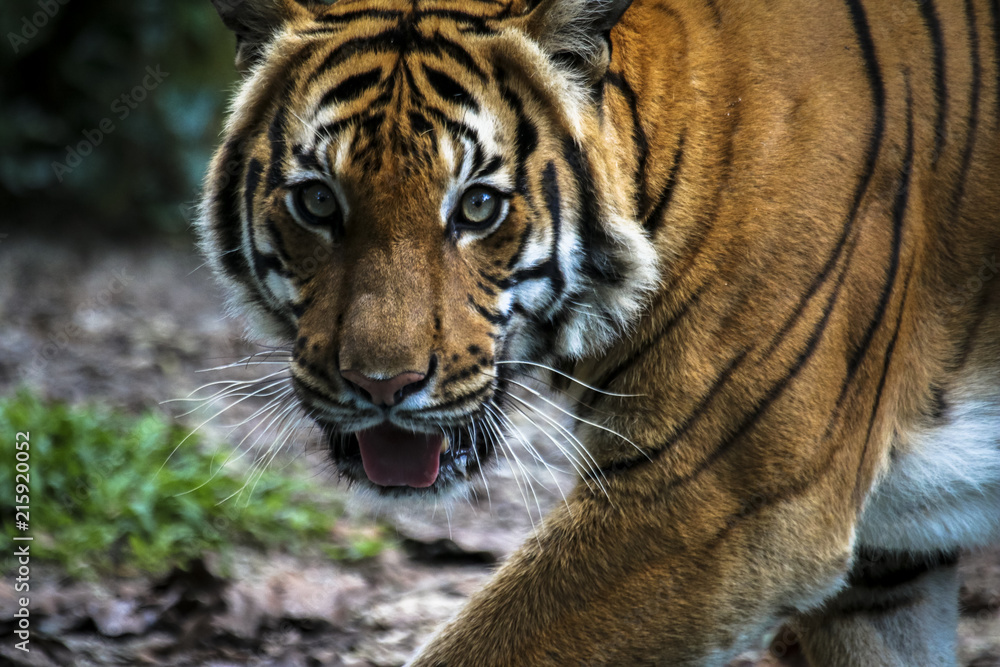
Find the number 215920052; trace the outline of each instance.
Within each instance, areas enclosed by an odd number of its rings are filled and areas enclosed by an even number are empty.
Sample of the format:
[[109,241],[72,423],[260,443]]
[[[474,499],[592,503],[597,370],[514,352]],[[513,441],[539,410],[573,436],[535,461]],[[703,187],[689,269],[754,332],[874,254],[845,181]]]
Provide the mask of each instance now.
[[30,455],[30,432],[18,432],[15,437],[15,453],[16,463],[15,468],[16,472],[15,481],[15,522],[29,522],[30,467],[29,463]]

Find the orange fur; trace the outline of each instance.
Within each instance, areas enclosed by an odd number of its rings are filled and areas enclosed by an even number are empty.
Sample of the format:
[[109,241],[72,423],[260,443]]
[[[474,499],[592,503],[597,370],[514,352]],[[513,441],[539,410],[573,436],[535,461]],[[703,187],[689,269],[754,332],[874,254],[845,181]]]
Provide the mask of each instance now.
[[[599,485],[582,483],[412,664],[417,665],[720,665],[773,623],[798,619],[815,665],[926,664],[947,652],[940,642],[896,641],[860,656],[857,637],[890,634],[903,623],[841,623],[862,602],[870,611],[886,601],[868,595],[859,554],[880,545],[859,544],[855,535],[872,491],[918,448],[916,434],[948,424],[950,402],[979,391],[986,401],[1000,395],[1000,111],[1000,21],[996,0],[773,0],[635,0],[604,40],[579,35],[629,3],[478,3],[343,0],[330,7],[288,5],[279,36],[268,45],[246,85],[208,179],[202,241],[222,275],[281,340],[299,339],[293,370],[311,392],[329,397],[345,390],[338,373],[350,368],[380,377],[426,371],[432,357],[442,364],[427,405],[471,400],[468,415],[503,392],[501,360],[513,349],[569,368],[580,381],[630,398],[581,391],[588,422],[577,431],[597,465],[584,473]],[[286,133],[309,137],[316,98],[366,67],[396,68],[411,65],[417,89],[438,91],[425,67],[444,69],[475,102],[441,108],[447,118],[468,121],[471,107],[489,111],[493,142],[510,168],[510,213],[494,232],[449,234],[441,213],[456,169],[435,140],[449,131],[441,118],[423,135],[408,118],[423,107],[396,82],[382,125],[360,140],[328,149],[350,209],[342,236],[322,243],[287,210],[284,182],[266,194],[263,174],[248,196],[257,212],[247,224],[265,235],[272,224],[284,239],[286,270],[295,276],[297,314],[282,314],[274,296],[256,297],[249,267],[226,266],[226,203],[248,193],[221,181],[227,162],[273,164],[278,158],[268,132],[281,108],[296,112]],[[577,299],[601,317],[558,319],[557,306],[514,294],[526,315],[503,305],[511,277],[525,245],[555,243],[553,198],[562,208],[560,233],[583,239],[557,261]],[[450,53],[350,54],[316,80],[308,77],[338,44],[386,29],[386,11],[411,18],[410,44],[442,34],[468,54],[461,63]],[[345,21],[343,32],[315,33],[316,16],[374,9],[383,13]],[[534,125],[537,145],[526,156],[517,152],[525,131],[513,98]],[[922,567],[891,553],[889,572],[908,571],[919,588]],[[375,98],[374,87],[337,113],[363,113]],[[895,597],[887,618],[918,618],[923,618]],[[447,11],[481,12],[482,24],[456,23]],[[288,172],[293,161],[286,145],[280,162]],[[470,154],[454,140],[458,165]]]

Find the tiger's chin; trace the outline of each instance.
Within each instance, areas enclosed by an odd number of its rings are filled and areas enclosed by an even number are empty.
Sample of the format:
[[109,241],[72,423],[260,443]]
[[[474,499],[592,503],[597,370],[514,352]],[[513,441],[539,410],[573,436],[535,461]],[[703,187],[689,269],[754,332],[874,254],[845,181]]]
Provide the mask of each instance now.
[[474,481],[484,475],[484,470],[495,458],[496,446],[491,437],[484,436],[481,430],[470,427],[449,430],[448,435],[409,432],[387,424],[355,433],[345,433],[330,423],[320,423],[327,452],[340,478],[346,480],[354,493],[363,497],[366,504],[374,499],[379,504],[392,504],[396,501],[430,500],[439,501],[466,496],[471,490]]

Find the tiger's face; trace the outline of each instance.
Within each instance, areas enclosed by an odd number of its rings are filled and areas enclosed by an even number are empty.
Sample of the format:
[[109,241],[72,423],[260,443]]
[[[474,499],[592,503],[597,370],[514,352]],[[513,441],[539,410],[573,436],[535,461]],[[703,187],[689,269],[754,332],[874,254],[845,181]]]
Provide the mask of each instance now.
[[291,348],[291,379],[302,406],[321,427],[340,475],[383,496],[439,495],[461,489],[489,461],[505,429],[508,393],[530,365],[599,352],[631,321],[656,277],[652,247],[631,220],[629,187],[618,184],[611,131],[601,125],[599,72],[610,56],[599,32],[567,59],[553,2],[535,7],[481,3],[342,0],[332,5],[245,2],[235,9],[218,2],[219,12],[240,38],[240,56],[248,72],[208,177],[200,227],[203,250],[258,334]]

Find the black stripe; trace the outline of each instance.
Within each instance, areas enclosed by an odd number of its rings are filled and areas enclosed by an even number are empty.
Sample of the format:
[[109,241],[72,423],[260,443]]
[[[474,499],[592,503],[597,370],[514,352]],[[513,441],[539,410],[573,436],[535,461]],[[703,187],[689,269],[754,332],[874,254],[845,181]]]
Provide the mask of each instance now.
[[552,256],[554,261],[558,266],[558,251],[561,233],[561,199],[556,166],[553,161],[549,161],[542,173],[542,185],[543,195],[552,225],[553,243]]
[[722,17],[719,9],[717,5],[716,0],[706,0],[706,5],[713,17],[714,22],[717,27],[721,26],[722,21]]
[[[704,394],[695,408],[671,434],[667,439],[654,450],[647,451],[645,456],[639,456],[622,461],[616,461],[599,469],[603,477],[622,473],[648,463],[660,457],[665,452],[669,450],[681,439],[708,408],[720,391],[728,382],[733,372],[743,361],[747,355],[747,351],[742,351],[730,360],[719,374],[708,391]],[[590,472],[587,476],[593,481],[600,477]]]
[[516,111],[517,115],[517,132],[516,136],[517,156],[515,175],[515,182],[517,190],[529,199],[528,192],[526,171],[528,158],[533,154],[537,147],[538,139],[538,134],[534,124],[523,112],[523,107],[519,107]]
[[420,103],[425,101],[422,91],[418,86],[414,77],[408,60],[401,58],[394,70],[394,74],[398,76],[398,71],[402,71],[414,103]]
[[[256,244],[255,213],[254,201],[263,173],[263,165],[256,157],[249,162],[244,181],[244,193],[245,216],[243,220],[245,234],[249,248],[250,259],[249,264],[258,287],[258,292],[254,294],[253,303],[270,314],[274,318],[286,324],[292,324],[286,311],[275,307],[266,297],[270,292],[265,285],[265,277],[268,263],[267,256],[261,254]],[[241,246],[238,253],[243,254],[244,250]]]
[[[447,387],[458,382],[462,382],[481,374],[482,370],[481,366],[477,364],[473,364],[464,368],[453,374],[446,376],[439,381],[437,389],[444,393]],[[433,409],[439,409],[439,405],[435,405]]]
[[600,210],[596,196],[597,190],[590,164],[584,149],[572,137],[566,136],[563,141],[563,156],[575,179],[578,204],[578,225],[582,262],[578,270],[594,283],[612,285],[619,284],[623,278],[610,256],[613,251],[613,241],[608,238],[607,233],[601,224]]
[[700,285],[669,319],[667,319],[647,341],[632,352],[628,358],[606,373],[593,386],[606,391],[627,370],[631,368],[655,347],[686,317],[693,307],[697,305],[710,286],[710,281]]
[[963,202],[970,168],[978,134],[982,71],[979,50],[979,37],[973,0],[966,0],[965,7],[969,37],[970,59],[972,70],[972,78],[970,91],[967,140],[963,153],[958,185],[952,205],[950,219],[954,220],[958,218],[959,211]]
[[774,385],[764,398],[755,405],[754,409],[732,433],[727,437],[699,464],[689,474],[677,477],[671,480],[667,487],[669,489],[675,488],[694,479],[722,457],[748,432],[755,426],[757,422],[806,366],[815,353],[823,337],[844,283],[850,261],[848,260],[844,264],[822,316],[804,348],[786,375]]
[[512,271],[518,263],[527,247],[528,242],[533,230],[531,223],[525,225],[520,237],[516,251],[508,261],[506,267],[508,271]]
[[1000,0],[990,0],[989,5],[991,20],[991,25],[994,42],[994,61],[996,72],[996,92],[995,127],[1000,127]]
[[292,148],[292,152],[298,165],[303,169],[308,170],[322,171],[323,168],[319,160],[314,152],[305,148],[304,146],[296,144]]
[[[260,263],[260,254],[257,250],[255,238],[254,217],[254,201],[263,171],[263,164],[256,158],[251,158],[245,175],[244,188],[244,204],[243,231],[249,248],[250,266],[262,298],[260,304],[273,313],[264,296],[267,292],[264,282],[264,269]],[[239,252],[244,252],[242,247]]]
[[[495,173],[505,164],[502,156],[498,155],[489,159],[481,168],[474,172],[472,178],[481,178]],[[479,147],[477,143],[477,150]]]
[[265,270],[261,262],[261,255],[256,244],[255,223],[255,209],[254,202],[263,171],[263,164],[256,158],[251,158],[246,173],[244,187],[244,233],[248,243],[253,273],[262,292],[267,292],[264,282]]
[[423,68],[427,81],[439,96],[449,101],[469,108],[478,112],[480,107],[478,103],[468,90],[446,73],[424,64]]
[[307,79],[307,85],[313,82],[321,76],[338,65],[359,54],[367,53],[376,49],[389,47],[383,36],[385,32],[374,35],[350,39],[340,44],[332,51],[324,59],[310,75]]
[[948,404],[944,388],[934,383],[931,387],[931,402],[924,414],[933,422],[941,423],[945,421],[948,411]]
[[409,54],[428,54],[438,57],[446,56],[484,82],[489,78],[471,54],[458,43],[436,32],[430,38],[416,31],[405,32],[398,26],[373,35],[368,35],[347,40],[335,47],[309,77],[307,81],[311,82],[342,63],[360,54],[383,52],[399,52],[405,47]]
[[837,303],[850,263],[851,256],[856,246],[852,245],[822,316],[806,344],[785,376],[771,388],[767,394],[756,404],[753,410],[732,433],[721,442],[718,447],[697,466],[690,474],[672,479],[667,488],[675,488],[695,478],[721,458],[741,439],[743,435],[751,430],[770,407],[784,392],[787,387],[795,380],[814,355],[826,331],[830,317]]
[[973,320],[967,328],[965,335],[959,347],[955,358],[948,366],[948,372],[954,373],[964,367],[974,347],[980,327],[984,321],[990,300],[990,289],[981,289],[975,297],[976,301],[972,310]]
[[947,130],[946,125],[948,101],[947,85],[945,75],[945,60],[944,37],[939,17],[934,0],[916,0],[931,39],[933,51],[934,90],[937,111],[935,126],[935,145],[932,162],[936,164],[945,143]]
[[909,284],[910,275],[908,275],[903,288],[903,294],[894,330],[886,350],[880,380],[877,386],[863,447],[859,459],[853,498],[856,504],[860,504],[862,497],[861,477],[869,448],[874,425],[876,420],[888,374],[891,364],[904,314]]
[[434,128],[425,115],[417,111],[411,110],[408,114],[410,123],[410,127],[413,133],[419,135],[423,135],[432,132]]
[[[804,311],[806,305],[825,282],[841,257],[855,223],[863,199],[872,179],[884,135],[885,117],[885,93],[884,84],[866,14],[859,0],[845,0],[849,11],[864,61],[866,74],[871,88],[874,108],[874,123],[865,157],[864,168],[855,192],[848,220],[830,258],[799,302],[789,321],[781,331],[787,332]],[[820,322],[793,366],[783,379],[777,383],[731,436],[722,442],[718,448],[689,475],[674,480],[670,486],[676,486],[694,478],[722,456],[746,431],[750,429],[804,367],[818,346],[842,287],[857,244],[852,243]],[[647,462],[646,458],[638,457],[622,468],[629,469]],[[770,350],[777,346],[777,342],[773,341]]]
[[477,281],[477,287],[485,293],[488,297],[493,298],[497,297],[497,292],[494,287],[482,281]]
[[479,270],[479,274],[483,279],[491,284],[501,291],[505,291],[517,283],[511,278],[500,278],[490,274],[482,270]]
[[643,221],[643,225],[648,231],[651,236],[655,235],[672,201],[680,169],[683,162],[686,134],[681,134],[667,182],[654,207],[647,218]]
[[[823,314],[805,347],[787,374],[773,386],[766,396],[756,404],[752,413],[708,456],[689,474],[676,477],[669,482],[667,489],[675,488],[695,478],[719,459],[750,429],[802,370],[815,352],[826,330],[830,316],[836,304],[847,273],[847,269],[856,244],[852,244],[847,259],[844,263]],[[661,452],[673,445],[690,427],[707,407],[709,401],[705,400],[684,424],[682,429],[672,435],[665,445],[655,451]],[[637,457],[625,463],[618,463],[603,469],[605,473],[614,473],[632,469],[649,462],[652,457]],[[741,353],[730,365],[717,382],[709,396],[713,397],[721,388],[734,368],[746,357],[745,353]]]
[[872,589],[881,589],[894,588],[911,583],[926,573],[939,568],[955,566],[959,560],[956,552],[915,553],[894,551],[862,546],[857,551],[848,582],[850,586]]
[[495,34],[495,31],[486,24],[486,21],[502,18],[508,14],[508,8],[504,8],[501,12],[493,15],[478,15],[457,10],[439,9],[422,9],[414,13],[414,18],[419,21],[427,17],[431,17],[444,18],[459,23],[463,23],[468,28],[473,28],[477,34],[490,35]]
[[507,74],[499,68],[495,73],[501,97],[514,114],[516,119],[516,143],[517,153],[515,173],[515,187],[517,191],[530,201],[530,197],[527,178],[527,161],[537,148],[538,142],[538,133],[534,123],[530,120],[525,112],[522,99],[506,84]]
[[284,265],[277,254],[269,254],[258,252],[255,261],[258,267],[257,271],[263,275],[267,272],[273,272],[285,278],[290,278],[291,274],[286,270]]
[[[485,154],[479,142],[475,142],[473,145],[473,158],[470,172],[475,175],[483,167],[485,160]],[[464,158],[464,149],[463,151],[463,160]]]
[[483,400],[493,392],[493,388],[489,383],[471,393],[457,396],[449,399],[442,403],[435,404],[432,409],[434,411],[442,411],[452,409],[464,404],[469,403],[476,407],[481,406]]
[[285,135],[287,120],[287,106],[283,99],[268,128],[268,137],[270,145],[270,154],[268,172],[265,185],[265,194],[269,194],[275,189],[283,185],[285,181],[283,170],[285,142]]
[[855,191],[848,218],[831,254],[826,263],[800,298],[790,317],[769,344],[764,356],[769,356],[783,341],[804,313],[807,305],[827,280],[841,257],[856,223],[862,201],[872,181],[885,130],[885,89],[867,18],[859,0],[845,0],[851,15],[854,28],[864,61],[865,69],[871,90],[874,109],[873,127],[866,152],[862,173]]
[[221,163],[225,171],[223,178],[229,178],[218,192],[213,201],[215,228],[220,237],[220,260],[223,268],[230,278],[239,281],[244,281],[250,277],[250,266],[241,248],[242,217],[240,213],[240,190],[244,167],[243,161],[244,157],[240,138],[234,137],[224,147]]
[[[816,488],[816,482],[836,469],[832,464],[833,460],[841,451],[844,444],[842,440],[837,446],[828,447],[823,457],[814,461],[809,471],[792,479],[782,487],[770,493],[755,493],[743,499],[738,510],[729,515],[724,525],[703,547],[710,554],[738,525],[780,502],[786,502]],[[825,436],[821,442],[829,441]]]
[[368,71],[350,76],[346,78],[333,88],[325,93],[321,99],[318,108],[322,109],[333,104],[341,104],[358,98],[367,92],[380,82],[382,72],[380,67]]
[[849,215],[835,246],[834,250],[824,266],[800,298],[792,314],[777,335],[773,338],[764,354],[766,358],[778,347],[801,317],[808,303],[826,281],[841,257],[856,222],[863,198],[872,180],[884,133],[885,119],[885,94],[884,85],[869,27],[863,8],[857,0],[846,0],[865,63],[866,73],[871,88],[874,108],[874,125],[866,153],[863,171],[855,192]]
[[559,247],[561,235],[561,200],[556,167],[553,161],[549,161],[543,171],[542,178],[542,187],[543,195],[552,225],[552,246],[548,257],[542,264],[516,272],[512,279],[517,283],[522,283],[529,280],[542,279],[549,279],[551,283],[553,292],[553,301],[557,300],[562,294],[565,288],[565,279],[560,268],[559,255]]
[[906,81],[907,127],[907,140],[900,179],[892,209],[893,232],[892,246],[887,272],[875,313],[868,325],[861,340],[848,362],[847,372],[837,403],[838,408],[842,403],[851,383],[870,347],[876,332],[882,325],[899,270],[904,221],[909,199],[909,189],[913,164],[913,124],[912,95],[910,91],[909,73],[903,75]]
[[386,119],[386,115],[380,112],[378,113],[371,113],[361,120],[358,125],[358,132],[354,139],[356,142],[361,137],[372,137],[378,134],[382,127]]
[[[458,10],[438,9],[417,9],[407,12],[395,10],[366,9],[336,13],[330,12],[317,18],[316,21],[327,26],[339,25],[363,18],[381,19],[388,21],[396,21],[401,24],[406,23],[411,26],[427,18],[443,18],[463,25],[463,32],[471,32],[482,35],[492,35],[497,33],[487,25],[487,21],[503,19],[509,15],[509,8],[505,7],[502,10],[491,15],[478,15]],[[327,29],[322,28],[305,32],[304,34],[321,34],[327,32]]]
[[858,42],[863,54],[866,74],[871,88],[873,101],[875,108],[875,125],[872,131],[863,178],[856,192],[852,215],[852,221],[856,215],[874,170],[884,132],[885,120],[885,89],[882,74],[879,68],[879,63],[866,14],[860,0],[845,0],[851,15]]
[[635,207],[638,215],[642,216],[648,204],[644,186],[649,154],[649,143],[648,138],[643,128],[638,108],[637,96],[634,90],[619,72],[609,72],[606,77],[607,81],[621,92],[630,110],[632,121],[632,136],[638,156],[635,180]]
[[[907,140],[900,180],[893,206],[893,226],[894,230],[893,251],[889,273],[880,301],[877,319],[880,322],[884,316],[898,270],[903,224],[908,206],[914,153],[913,101],[908,72],[905,76],[906,86],[907,123]],[[881,401],[882,395],[904,312],[910,278],[912,274],[908,274],[903,287],[903,293],[894,332],[886,351],[880,381],[877,387],[866,436],[859,463],[857,480],[854,494],[857,501],[860,493],[861,473],[867,454],[873,428]],[[871,334],[865,342],[865,349],[870,345],[874,330],[870,325],[869,330]],[[838,403],[838,407],[846,389],[846,383]],[[850,366],[847,373],[849,378],[851,371]]]
[[474,129],[463,122],[455,120],[443,111],[437,108],[430,106],[425,106],[424,110],[426,114],[430,116],[439,123],[449,132],[456,137],[467,139],[478,145],[479,138]]
[[444,36],[438,32],[435,32],[432,37],[429,43],[438,48],[458,64],[474,74],[480,81],[485,82],[488,80],[488,76],[476,61],[472,55],[460,44]]
[[351,126],[359,125],[369,119],[371,110],[366,107],[358,112],[340,119],[332,123],[328,123],[319,127],[314,135],[318,137],[324,137],[332,140]]
[[401,20],[404,16],[404,12],[399,10],[365,9],[360,10],[344,11],[339,13],[329,12],[316,18],[315,21],[326,24],[337,24],[350,22],[362,18],[372,18],[388,20]]
[[[244,207],[245,215],[243,219],[246,228],[245,233],[248,239],[252,239],[252,229],[254,218],[254,199],[256,195],[256,190],[259,185],[263,171],[263,165],[258,158],[252,158],[249,162],[245,177],[244,190]],[[251,242],[251,250],[254,246]]]
[[282,275],[288,278],[294,277],[292,273],[283,267],[291,266],[291,261],[289,256],[284,238],[273,218],[268,217],[265,223],[265,227],[269,237],[270,242],[276,253],[277,257],[282,265]]
[[493,325],[501,326],[505,325],[509,322],[510,318],[509,316],[502,313],[494,313],[482,306],[476,303],[472,295],[468,295],[468,301],[481,316]]

